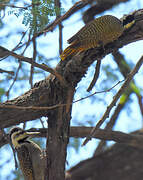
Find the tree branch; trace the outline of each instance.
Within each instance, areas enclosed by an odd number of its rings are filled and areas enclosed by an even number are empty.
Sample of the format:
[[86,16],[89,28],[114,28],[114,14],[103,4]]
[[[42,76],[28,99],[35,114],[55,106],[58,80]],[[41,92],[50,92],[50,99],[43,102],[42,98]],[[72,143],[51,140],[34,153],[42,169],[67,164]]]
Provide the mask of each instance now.
[[109,116],[109,114],[111,110],[116,104],[116,103],[122,94],[128,86],[131,81],[136,73],[137,73],[141,66],[142,66],[143,62],[143,56],[142,56],[134,68],[129,74],[126,80],[119,90],[114,97],[113,100],[107,108],[107,109],[100,120],[99,120],[97,124],[93,129],[90,134],[86,139],[83,144],[84,145],[90,140],[91,140],[92,137],[97,129],[100,128],[100,127]]
[[1,69],[0,68],[0,73],[7,73],[13,76],[14,74],[14,72],[13,71],[9,71]]
[[[143,26],[142,19],[139,20],[141,21],[137,21],[135,25],[128,31],[124,32],[124,34],[116,41],[107,45],[104,48],[104,52],[102,48],[91,49],[84,52],[75,56],[71,59],[68,59],[59,63],[56,68],[57,73],[64,77],[65,80],[70,84],[72,88],[76,87],[77,84],[85,74],[88,68],[96,59],[100,59],[104,57],[106,55],[115,51],[119,48],[122,47],[127,44],[143,39],[143,34],[142,30]],[[58,79],[53,75],[50,75],[49,77],[35,84],[33,88],[21,96],[18,97],[14,99],[1,104],[1,105],[5,105],[28,106],[40,106],[44,107],[44,106],[48,107],[57,104],[56,97],[60,96],[59,95],[59,90],[63,88],[59,83]],[[27,121],[36,119],[46,115],[51,111],[45,111],[37,110],[33,113],[33,109],[25,110],[18,111],[17,109],[8,109],[4,107],[0,107],[0,125],[2,128],[21,123]],[[135,14],[135,17],[139,15],[142,16],[143,14],[142,10],[138,10]],[[67,88],[64,88],[64,91],[66,91]],[[56,98],[51,98],[54,96]]]
[[[95,133],[93,137],[94,138],[100,139],[102,140],[115,141],[116,143],[125,144],[130,146],[140,148],[138,149],[143,149],[143,132],[142,130],[134,132],[130,134],[124,133],[119,131],[115,131],[102,129],[98,129]],[[84,127],[71,127],[70,130],[70,137],[79,138],[83,138],[87,136],[89,134],[93,127],[86,127],[82,126]],[[47,128],[32,128],[26,131],[28,131],[39,132],[41,134],[33,135],[33,137],[41,138],[42,137],[46,138],[48,130]],[[4,134],[0,134],[0,147],[1,147],[9,142],[8,134],[2,135]]]
[[97,0],[96,4],[90,7],[84,12],[83,16],[83,20],[85,24],[86,24],[95,18],[93,17],[96,16],[98,14],[105,12],[107,10],[111,9],[113,6],[118,5],[122,2],[126,2],[130,0],[114,0],[116,1],[110,0]]
[[117,180],[129,180],[142,179],[143,169],[141,168],[143,164],[142,160],[143,156],[142,150],[137,148],[132,147],[125,145],[115,144],[115,145],[111,147],[102,153],[99,154],[92,158],[82,161],[70,169],[66,172],[66,180],[88,180],[86,179],[95,180],[95,179],[102,180],[106,180],[107,178],[111,180],[115,180],[115,176]]

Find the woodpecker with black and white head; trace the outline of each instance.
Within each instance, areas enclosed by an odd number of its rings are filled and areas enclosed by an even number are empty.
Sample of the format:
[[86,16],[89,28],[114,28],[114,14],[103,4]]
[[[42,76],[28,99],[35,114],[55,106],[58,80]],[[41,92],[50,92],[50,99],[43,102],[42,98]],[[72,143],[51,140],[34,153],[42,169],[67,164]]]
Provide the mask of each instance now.
[[68,56],[77,54],[78,53],[82,52],[91,48],[95,48],[100,46],[104,46],[109,43],[113,42],[113,41],[118,39],[123,33],[123,32],[131,27],[135,22],[134,15],[130,15],[124,18],[123,21],[120,20],[114,16],[110,15],[104,15],[92,21],[87,24],[82,28],[74,35],[69,39],[68,38],[68,43],[70,44],[62,53],[60,56],[61,58],[61,60],[65,60]]
[[38,134],[38,132],[27,132],[24,130],[18,127],[15,127],[11,129],[9,135],[10,135],[10,139],[12,143],[12,144],[16,150],[20,166],[21,169],[25,180],[44,180],[45,161],[45,158],[43,150],[35,143],[34,142],[29,140],[29,137],[31,137],[36,134]]

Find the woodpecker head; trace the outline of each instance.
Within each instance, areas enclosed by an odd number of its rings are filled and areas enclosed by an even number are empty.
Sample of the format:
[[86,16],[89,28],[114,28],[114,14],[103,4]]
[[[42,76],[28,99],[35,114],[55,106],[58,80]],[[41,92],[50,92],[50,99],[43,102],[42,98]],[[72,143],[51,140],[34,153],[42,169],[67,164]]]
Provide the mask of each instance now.
[[10,139],[13,145],[16,149],[20,147],[21,147],[22,144],[26,143],[30,143],[29,139],[27,138],[30,138],[32,135],[39,134],[39,132],[27,132],[24,130],[18,127],[15,127],[11,129],[9,135],[10,135]]
[[121,20],[123,24],[123,26],[125,30],[130,28],[131,26],[135,24],[135,19],[134,14],[129,14],[131,15],[127,15],[123,16],[123,18]]

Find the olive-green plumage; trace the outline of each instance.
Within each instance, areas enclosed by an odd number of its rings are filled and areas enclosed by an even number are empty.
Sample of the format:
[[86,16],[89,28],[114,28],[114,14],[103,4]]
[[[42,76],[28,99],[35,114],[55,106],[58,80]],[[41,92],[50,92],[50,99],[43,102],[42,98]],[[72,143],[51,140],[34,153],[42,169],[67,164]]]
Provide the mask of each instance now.
[[105,16],[100,17],[92,21],[86,25],[78,32],[72,37],[68,40],[68,42],[70,45],[70,46],[66,48],[60,56],[62,60],[63,60],[70,55],[87,50],[88,49],[97,47],[101,45],[103,46],[110,42],[114,41],[114,40],[118,39],[119,36],[121,36],[124,30],[124,27],[121,21],[117,18],[113,16],[109,15],[105,15]]
[[10,131],[10,138],[12,143],[16,150],[20,166],[21,169],[25,180],[44,180],[45,161],[46,160],[44,154],[44,153],[38,145],[32,141],[31,142],[28,138],[32,135],[37,134],[36,132],[27,132],[20,128],[16,127]]

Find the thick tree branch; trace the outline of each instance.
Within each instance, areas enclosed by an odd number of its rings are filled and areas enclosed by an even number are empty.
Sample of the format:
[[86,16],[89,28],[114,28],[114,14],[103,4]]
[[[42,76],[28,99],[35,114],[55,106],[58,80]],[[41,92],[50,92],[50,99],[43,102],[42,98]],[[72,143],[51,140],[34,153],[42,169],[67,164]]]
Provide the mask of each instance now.
[[[103,140],[115,141],[116,143],[125,144],[130,146],[140,148],[138,149],[143,149],[143,132],[142,130],[134,132],[134,133],[129,134],[118,131],[107,130],[103,129],[98,129],[95,133],[93,137],[94,138],[100,139]],[[93,127],[71,127],[70,130],[70,137],[79,138],[83,138],[87,136],[89,134]],[[44,137],[46,138],[48,130],[47,128],[43,128],[35,129],[37,128],[32,128],[26,131],[31,131],[38,132],[41,134],[33,135],[33,137]],[[2,135],[4,134],[0,134],[0,147],[1,147],[9,142],[8,134]]]
[[[88,68],[96,59],[100,59],[104,57],[106,55],[114,51],[123,46],[136,41],[143,39],[143,34],[142,30],[143,26],[142,20],[139,21],[137,21],[135,25],[128,31],[124,32],[124,33],[119,39],[119,40],[109,44],[104,47],[104,51],[102,48],[91,49],[87,51],[75,56],[71,59],[68,59],[59,63],[56,68],[56,71],[63,76],[73,89],[85,74]],[[49,106],[54,105],[57,103],[53,97],[57,97],[60,89],[63,89],[59,83],[58,79],[55,76],[51,75],[48,78],[35,84],[35,86],[30,90],[21,96],[18,97],[12,100],[3,103],[3,105],[29,106]],[[2,128],[6,127],[30,120],[32,120],[45,116],[50,112],[48,111],[43,111],[39,110],[33,112],[33,110],[18,110],[14,109],[0,108],[0,125]],[[135,17],[140,15],[141,17],[143,14],[142,10],[140,10],[135,13]],[[67,91],[67,88],[64,88],[64,91]]]
[[104,152],[99,154],[96,156],[92,158],[82,161],[68,171],[67,172],[66,180],[88,180],[86,179],[95,180],[95,179],[102,180],[108,180],[106,179],[115,180],[137,180],[142,179],[143,169],[141,168],[143,165],[143,160],[142,162],[143,155],[142,150],[134,147],[132,147],[125,145],[116,144],[112,147],[111,147]]

